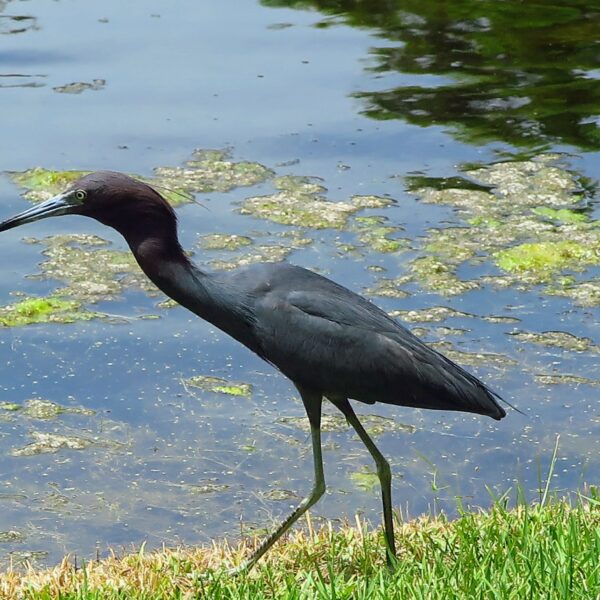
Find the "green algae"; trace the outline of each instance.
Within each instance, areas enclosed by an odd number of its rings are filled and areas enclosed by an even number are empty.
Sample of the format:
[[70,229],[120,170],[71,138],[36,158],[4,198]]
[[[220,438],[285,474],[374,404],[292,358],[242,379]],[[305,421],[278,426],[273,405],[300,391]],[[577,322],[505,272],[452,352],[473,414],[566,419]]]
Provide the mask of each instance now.
[[433,306],[429,308],[405,310],[396,310],[389,313],[394,318],[399,318],[403,321],[411,323],[423,323],[442,322],[449,318],[475,318],[494,323],[504,323],[511,324],[521,322],[518,318],[499,315],[485,315],[481,316],[461,311],[445,306]]
[[21,414],[24,416],[35,419],[47,420],[55,418],[63,414],[77,414],[91,416],[95,414],[94,410],[75,407],[69,407],[58,404],[48,400],[40,399],[30,399],[26,401]]
[[410,294],[401,287],[408,281],[408,278],[402,276],[397,278],[381,278],[371,287],[367,288],[366,293],[372,296],[377,296],[391,298],[405,298]]
[[398,226],[392,226],[385,224],[389,221],[386,216],[372,215],[370,216],[358,216],[354,218],[355,227],[353,229],[357,234],[358,239],[363,246],[368,246],[372,251],[383,253],[391,253],[411,248],[409,240],[391,237],[403,229]]
[[496,262],[501,269],[512,273],[525,274],[532,280],[536,282],[546,282],[552,280],[558,272],[562,272],[566,269],[581,269],[588,265],[600,264],[600,236],[593,245],[585,245],[575,241],[567,240],[548,242],[526,243],[499,251],[495,254]]
[[21,410],[23,406],[17,403],[5,401],[1,401],[0,404],[0,410],[12,412],[16,412]]
[[244,186],[252,186],[265,181],[273,176],[273,171],[258,163],[245,161],[237,162],[230,160],[228,152],[224,150],[199,150],[193,152],[191,159],[186,162],[183,167],[159,167],[154,170],[154,177],[150,182],[162,187],[180,190],[190,193],[227,192],[234,188]]
[[[154,170],[154,177],[145,177],[134,174],[130,175],[153,186],[173,205],[176,206],[193,200],[192,193],[226,192],[236,187],[255,185],[265,181],[273,176],[273,171],[259,164],[245,161],[237,162],[230,160],[226,150],[196,150],[190,159],[181,167],[159,167]],[[21,172],[11,172],[11,178],[15,183],[26,190],[23,194],[25,198],[35,201],[45,200],[61,192],[70,184],[89,172],[76,170],[51,170],[40,167],[35,167]]]
[[440,341],[428,344],[433,348],[444,354],[448,358],[461,365],[468,366],[479,366],[483,364],[501,367],[508,367],[516,365],[517,361],[505,355],[497,353],[473,352],[475,353],[458,350],[451,342],[445,341]]
[[357,488],[369,493],[375,493],[380,484],[379,478],[376,472],[367,467],[363,467],[360,471],[351,472],[349,475],[350,480],[355,484]]
[[253,242],[251,238],[246,236],[233,234],[208,234],[200,237],[199,243],[202,248],[209,250],[236,250],[252,244]]
[[548,286],[545,291],[550,295],[563,296],[572,299],[577,305],[585,307],[593,307],[600,306],[600,278],[593,278],[586,281],[563,281],[561,286]]
[[0,325],[7,327],[16,327],[33,324],[44,323],[71,323],[93,319],[102,316],[97,313],[86,310],[79,301],[57,296],[48,296],[50,297],[26,298],[12,304],[0,308]]
[[541,333],[526,331],[512,331],[509,335],[522,342],[533,343],[540,345],[578,352],[588,352],[600,354],[600,345],[596,344],[589,338],[579,337],[567,332],[561,331],[546,331]]
[[590,219],[584,214],[568,209],[556,209],[544,206],[545,207],[540,207],[534,208],[532,212],[537,215],[551,219],[570,223],[586,222]]
[[470,329],[440,326],[435,327],[412,327],[411,332],[419,338],[424,338],[433,335],[437,338],[446,338],[452,336],[461,336],[471,331]]
[[357,207],[362,209],[365,208],[375,209],[382,208],[386,208],[396,203],[392,198],[370,195],[353,195],[350,199],[350,203]]
[[26,457],[49,453],[55,453],[63,449],[80,450],[88,448],[93,442],[92,440],[77,436],[70,436],[54,433],[50,433],[34,431],[30,434],[34,441],[23,447],[11,450],[11,455],[17,457]]
[[229,485],[222,483],[218,483],[215,481],[206,481],[205,483],[195,484],[181,484],[176,486],[194,495],[206,495],[210,494],[223,492],[229,489],[231,487]]
[[[587,306],[600,305],[600,292],[596,280],[575,280],[568,278],[568,271],[583,272],[590,267],[600,265],[600,227],[583,213],[589,188],[578,174],[567,169],[561,164],[562,155],[542,154],[530,160],[515,160],[464,168],[463,172],[470,180],[487,188],[474,190],[471,184],[456,188],[446,185],[436,185],[433,178],[417,178],[410,183],[422,202],[453,206],[459,217],[471,226],[430,229],[423,245],[424,256],[417,257],[409,266],[413,279],[427,289],[443,293],[444,284],[456,294],[473,288],[456,286],[456,269],[465,263],[477,264],[493,260],[503,273],[499,275],[485,275],[470,283],[527,289],[543,283],[545,293],[569,297],[576,303]],[[430,260],[424,264],[425,268],[419,268],[418,261]],[[450,279],[446,282],[442,281],[446,274]],[[427,187],[415,187],[424,183]]]
[[292,500],[299,497],[296,493],[292,491],[284,489],[272,489],[261,494],[261,498],[262,497],[267,500],[278,501],[287,501]]
[[535,374],[535,381],[543,385],[573,385],[577,386],[581,385],[600,386],[600,380],[593,379],[569,374]]
[[95,79],[90,82],[74,82],[60,86],[52,87],[53,91],[60,93],[73,94],[79,94],[87,90],[97,91],[103,89],[106,83],[105,79]]
[[43,201],[61,192],[74,181],[90,172],[88,171],[69,170],[63,171],[46,169],[41,167],[36,167],[20,172],[15,172],[9,173],[12,179],[17,185],[28,190],[22,195],[26,198],[33,201]]
[[189,386],[210,392],[219,393],[228,395],[248,397],[252,394],[252,385],[245,383],[233,383],[221,378],[210,376],[199,375],[183,380],[184,386]]
[[265,262],[280,262],[286,259],[294,249],[291,247],[279,245],[263,245],[254,247],[251,252],[236,256],[227,260],[214,260],[210,262],[211,267],[216,270],[233,270],[237,268],[253,264]]
[[52,236],[41,240],[29,239],[29,243],[38,243],[46,246],[42,253],[47,259],[40,265],[41,273],[37,278],[58,280],[66,283],[65,287],[59,288],[56,293],[80,302],[93,303],[118,297],[125,289],[131,287],[140,289],[152,295],[158,294],[158,290],[143,273],[131,253],[127,251],[116,251],[105,248],[110,243],[97,236],[78,234]]
[[0,531],[0,543],[21,542],[25,540],[26,536],[22,533],[18,531],[14,530],[7,530],[5,531]]
[[314,178],[287,175],[273,179],[273,185],[279,191],[273,194],[248,198],[240,205],[239,213],[269,220],[284,225],[292,225],[317,229],[345,229],[350,216],[363,208],[348,202],[333,202],[326,200],[322,194],[328,191]]
[[396,310],[389,313],[394,318],[399,318],[403,321],[411,323],[415,322],[420,323],[441,322],[449,318],[458,317],[468,317],[473,315],[445,306],[433,306],[429,308],[405,310]]
[[[384,417],[377,415],[361,415],[360,419],[365,429],[371,436],[376,437],[391,432],[399,432],[411,434],[416,431],[416,427],[402,423],[394,419]],[[322,414],[321,430],[325,432],[340,432],[349,430],[351,427],[342,414],[332,413],[334,414]],[[287,417],[283,416],[278,418],[276,422],[297,428],[305,432],[310,432],[310,426],[308,420],[304,417]]]
[[410,271],[414,278],[420,282],[423,287],[429,291],[435,292],[441,295],[452,295],[461,294],[471,290],[476,289],[480,285],[475,281],[464,281],[459,279],[450,265],[439,258],[435,256],[424,256],[412,261],[410,265]]

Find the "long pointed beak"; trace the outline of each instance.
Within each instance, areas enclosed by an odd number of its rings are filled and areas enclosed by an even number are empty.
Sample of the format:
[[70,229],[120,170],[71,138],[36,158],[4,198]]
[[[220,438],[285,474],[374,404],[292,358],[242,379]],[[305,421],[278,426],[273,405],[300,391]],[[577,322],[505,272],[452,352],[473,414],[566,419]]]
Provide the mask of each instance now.
[[62,215],[68,213],[72,206],[66,199],[66,194],[63,193],[53,197],[30,208],[0,223],[0,231],[4,231],[24,224],[29,223],[52,216]]

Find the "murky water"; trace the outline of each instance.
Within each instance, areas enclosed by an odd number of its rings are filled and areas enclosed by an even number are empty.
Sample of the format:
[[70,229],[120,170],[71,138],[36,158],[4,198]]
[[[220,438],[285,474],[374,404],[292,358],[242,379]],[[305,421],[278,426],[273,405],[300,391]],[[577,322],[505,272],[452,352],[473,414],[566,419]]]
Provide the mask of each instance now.
[[[218,177],[194,189],[204,208],[190,202],[178,208],[182,241],[200,263],[225,269],[240,261],[289,259],[366,293],[519,406],[529,417],[512,412],[500,424],[476,416],[378,406],[358,406],[372,432],[393,466],[395,504],[408,516],[432,509],[455,512],[458,497],[472,507],[490,504],[489,487],[498,495],[519,485],[534,499],[545,476],[557,435],[562,437],[552,488],[565,493],[598,484],[600,471],[598,206],[593,178],[599,172],[598,70],[593,51],[599,17],[583,1],[523,11],[523,4],[445,3],[445,11],[415,3],[366,3],[334,13],[314,1],[295,11],[282,3],[127,2],[82,3],[34,1],[0,3],[0,110],[3,136],[0,170],[21,172],[36,166],[55,170],[111,168],[160,179],[159,167],[181,167],[197,148],[229,149],[232,167],[245,160],[270,169],[252,183],[226,191]],[[0,306],[14,306],[26,297],[64,298],[98,317],[69,323],[40,323],[0,329],[0,559],[16,561],[23,557],[54,564],[67,551],[84,557],[135,544],[192,544],[269,527],[311,487],[312,463],[302,407],[290,383],[239,345],[183,309],[164,306],[125,260],[110,253],[126,249],[119,236],[91,221],[73,217],[46,221],[0,235]],[[328,493],[312,513],[335,519],[361,510],[376,524],[381,509],[368,454],[330,409],[324,438]],[[0,206],[3,218],[27,206],[12,175],[0,178]],[[73,232],[99,236],[113,245],[91,238],[44,238]],[[491,165],[501,160],[517,160],[507,171]],[[199,375],[226,380],[198,382]]]

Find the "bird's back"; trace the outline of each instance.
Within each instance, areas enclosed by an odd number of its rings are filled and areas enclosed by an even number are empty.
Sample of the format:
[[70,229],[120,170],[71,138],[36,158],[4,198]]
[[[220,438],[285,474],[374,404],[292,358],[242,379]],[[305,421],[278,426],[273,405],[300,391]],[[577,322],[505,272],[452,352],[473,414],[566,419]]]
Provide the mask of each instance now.
[[240,270],[228,276],[229,286],[246,299],[252,342],[240,340],[295,382],[326,396],[345,397],[368,403],[378,402],[424,408],[473,412],[501,419],[506,414],[498,402],[499,397],[475,377],[421,341],[409,331],[372,303],[355,293],[311,271],[285,263],[258,265]]

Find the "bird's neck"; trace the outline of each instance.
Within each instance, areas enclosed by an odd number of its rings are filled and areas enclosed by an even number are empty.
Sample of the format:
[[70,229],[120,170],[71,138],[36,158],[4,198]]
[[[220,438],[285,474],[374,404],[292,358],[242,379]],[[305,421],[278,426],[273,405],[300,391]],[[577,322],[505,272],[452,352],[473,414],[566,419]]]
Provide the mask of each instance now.
[[207,303],[210,296],[205,289],[205,283],[208,283],[209,275],[198,268],[186,257],[177,240],[170,241],[160,237],[146,237],[140,241],[128,239],[131,250],[141,268],[148,277],[159,289],[182,305],[203,317],[203,305]]
[[208,321],[261,356],[262,351],[253,329],[253,317],[250,297],[224,277],[207,273],[197,267],[185,256],[176,238],[169,239],[148,237],[140,243],[133,242],[131,238],[127,240],[135,257],[144,272],[158,288],[181,305],[202,318]]

